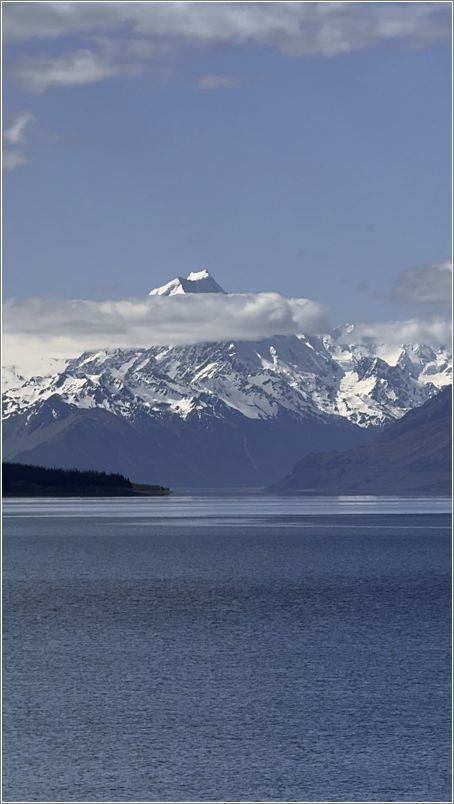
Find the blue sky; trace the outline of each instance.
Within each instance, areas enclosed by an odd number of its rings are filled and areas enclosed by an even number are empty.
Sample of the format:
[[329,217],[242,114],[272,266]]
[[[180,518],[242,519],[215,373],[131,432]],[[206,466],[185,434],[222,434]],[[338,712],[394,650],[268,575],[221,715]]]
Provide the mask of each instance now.
[[443,314],[443,293],[428,299],[395,288],[451,258],[451,85],[450,4],[255,4],[235,4],[185,3],[172,11],[167,4],[146,4],[72,3],[66,16],[58,12],[59,3],[3,4],[5,30],[4,143],[11,168],[4,173],[4,297],[51,296],[99,300],[140,296],[174,276],[207,267],[226,290],[236,292],[276,291],[287,297],[306,297],[327,305],[332,324]]

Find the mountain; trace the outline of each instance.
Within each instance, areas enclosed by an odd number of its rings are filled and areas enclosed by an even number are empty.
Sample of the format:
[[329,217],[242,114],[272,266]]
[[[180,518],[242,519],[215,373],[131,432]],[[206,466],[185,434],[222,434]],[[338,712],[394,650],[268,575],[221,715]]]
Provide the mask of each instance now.
[[209,273],[206,269],[197,272],[190,272],[186,278],[178,276],[163,286],[151,290],[148,295],[153,296],[171,296],[179,294],[194,293],[226,293]]
[[[451,358],[447,349],[412,344],[393,347],[371,339],[357,344],[353,326],[347,326],[322,336],[277,336],[254,342],[239,341],[86,352],[49,374],[22,378],[10,369],[4,396],[4,460],[125,472],[135,481],[164,483],[171,486],[265,485],[278,480],[307,452],[324,449],[344,449],[371,442],[381,429],[432,397],[451,380]],[[151,293],[157,296],[197,292],[224,292],[207,271],[176,279]]]
[[66,403],[57,393],[6,419],[3,430],[3,455],[5,460],[68,468],[77,467],[126,473],[136,482],[162,483],[174,487],[262,486],[277,479],[305,452],[334,445],[340,448],[364,442],[370,438],[370,433],[338,417],[332,417],[328,420],[299,417],[284,413],[272,419],[249,418],[206,395],[201,395],[193,409],[187,409],[184,417],[164,409],[153,411],[141,404],[128,406],[128,393],[125,391],[123,414],[94,406],[81,407]]
[[[31,379],[41,382],[50,381],[57,374],[64,369],[69,358],[67,357],[56,357],[49,355],[44,355],[39,359],[33,361],[34,371],[24,365],[19,368],[16,364],[8,364],[2,366],[2,393],[7,394],[9,390],[17,389],[21,387]],[[37,368],[39,373],[37,375]]]
[[452,489],[451,467],[452,445],[452,388],[446,387],[422,406],[407,413],[402,419],[385,429],[376,443],[343,452],[328,452],[307,455],[296,464],[291,474],[272,487],[273,491],[280,493],[303,492],[321,494],[422,494],[449,495]]

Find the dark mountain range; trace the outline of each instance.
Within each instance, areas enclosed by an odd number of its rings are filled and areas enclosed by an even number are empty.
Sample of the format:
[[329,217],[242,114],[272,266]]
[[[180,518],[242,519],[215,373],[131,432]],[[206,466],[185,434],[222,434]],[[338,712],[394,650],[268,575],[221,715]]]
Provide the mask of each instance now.
[[273,420],[249,419],[219,403],[211,416],[194,411],[184,419],[162,412],[151,417],[145,411],[131,419],[116,415],[101,408],[81,408],[65,402],[56,394],[29,409],[4,421],[3,436],[4,440],[3,455],[6,460],[48,466],[77,467],[126,473],[136,482],[157,482],[174,487],[262,486],[276,480],[303,454],[319,448],[345,448],[372,440],[373,433],[338,417],[330,417],[327,421],[313,417],[302,418],[283,413]]
[[279,493],[303,492],[321,494],[411,494],[450,495],[452,488],[451,474],[452,438],[452,390],[449,386],[422,406],[409,412],[400,420],[383,431],[376,443],[343,452],[329,452],[306,455],[295,466],[292,473],[271,488]]

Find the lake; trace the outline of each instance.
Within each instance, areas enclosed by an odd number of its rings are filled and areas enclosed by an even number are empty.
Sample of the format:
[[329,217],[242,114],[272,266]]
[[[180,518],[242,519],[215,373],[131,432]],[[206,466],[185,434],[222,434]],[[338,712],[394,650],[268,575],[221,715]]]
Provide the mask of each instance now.
[[443,499],[263,497],[243,495],[95,500],[6,500],[4,506],[4,724],[3,801],[327,801],[450,801],[451,583],[450,501]]

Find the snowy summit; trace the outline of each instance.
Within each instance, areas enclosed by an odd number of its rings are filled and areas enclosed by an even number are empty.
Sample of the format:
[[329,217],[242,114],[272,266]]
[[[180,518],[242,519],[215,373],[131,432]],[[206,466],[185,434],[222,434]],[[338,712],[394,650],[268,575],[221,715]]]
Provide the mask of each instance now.
[[171,296],[179,294],[196,293],[226,293],[223,289],[214,279],[206,269],[196,272],[190,272],[186,278],[178,276],[163,286],[153,289],[149,293],[150,296]]

